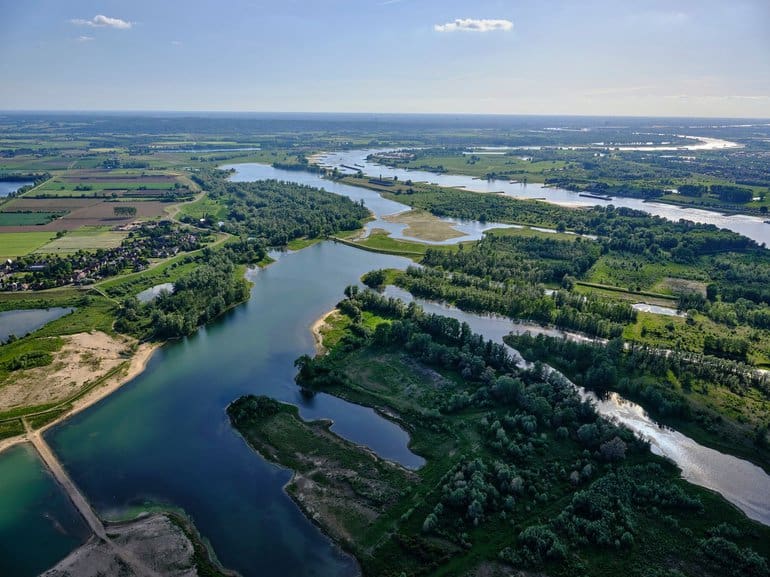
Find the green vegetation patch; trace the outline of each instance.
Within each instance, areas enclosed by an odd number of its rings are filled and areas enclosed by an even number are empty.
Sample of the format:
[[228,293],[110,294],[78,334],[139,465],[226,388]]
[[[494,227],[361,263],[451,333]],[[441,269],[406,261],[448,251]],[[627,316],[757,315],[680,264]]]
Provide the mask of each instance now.
[[126,238],[129,233],[121,231],[114,231],[107,227],[83,227],[58,236],[53,240],[40,248],[35,252],[49,254],[65,254],[74,253],[80,250],[91,250],[117,248]]
[[9,379],[13,379],[13,371],[49,365],[53,359],[53,354],[61,349],[64,344],[63,340],[57,337],[49,338],[42,338],[36,333],[34,337],[28,337],[16,340],[7,344],[0,346],[0,385],[7,383]]
[[0,227],[9,226],[20,226],[43,225],[50,222],[61,215],[61,213],[49,212],[0,212]]
[[367,555],[366,547],[362,547],[359,538],[389,508],[407,493],[416,475],[379,458],[362,448],[342,439],[329,431],[330,421],[307,422],[300,420],[296,406],[284,405],[266,397],[245,396],[228,406],[228,414],[233,424],[262,456],[295,471],[287,490],[304,511],[322,516],[324,528],[344,547],[362,556]]
[[5,259],[11,258],[12,259],[26,255],[40,248],[54,238],[55,234],[50,232],[17,232],[10,233],[0,231],[0,258]]
[[390,416],[410,433],[412,450],[424,456],[428,462],[414,475],[375,459],[370,452],[330,434],[327,422],[304,423],[295,409],[264,397],[243,397],[228,408],[232,423],[263,456],[296,472],[288,489],[301,508],[338,542],[357,556],[365,575],[468,575],[481,566],[498,565],[501,569],[559,576],[666,575],[673,558],[682,575],[766,574],[770,529],[749,521],[717,495],[684,482],[675,467],[653,456],[646,445],[583,405],[572,386],[557,378],[546,379],[537,371],[518,371],[501,346],[485,343],[457,321],[422,312],[405,304],[351,289],[340,307],[348,320],[334,319],[335,331],[345,331],[326,357],[297,359],[298,381],[308,395],[321,390],[377,409]]

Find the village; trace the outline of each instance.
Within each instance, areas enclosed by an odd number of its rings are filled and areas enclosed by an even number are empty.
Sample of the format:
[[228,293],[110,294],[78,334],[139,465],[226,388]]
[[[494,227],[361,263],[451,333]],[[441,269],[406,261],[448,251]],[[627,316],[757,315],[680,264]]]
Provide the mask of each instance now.
[[0,291],[35,291],[70,285],[80,286],[92,284],[100,280],[126,272],[139,272],[149,267],[152,259],[167,259],[182,253],[197,250],[204,246],[208,234],[177,225],[167,219],[156,223],[132,223],[122,228],[130,232],[118,247],[91,251],[79,250],[73,254],[58,255],[31,254],[15,259],[7,259],[0,267]]

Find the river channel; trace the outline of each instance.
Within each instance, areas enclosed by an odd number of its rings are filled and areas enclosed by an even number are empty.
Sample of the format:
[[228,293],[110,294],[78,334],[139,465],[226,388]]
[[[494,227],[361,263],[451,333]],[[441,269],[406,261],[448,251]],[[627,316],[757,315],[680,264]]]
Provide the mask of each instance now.
[[551,203],[573,206],[590,206],[611,204],[617,207],[626,207],[641,210],[674,221],[685,219],[695,222],[715,225],[721,228],[726,228],[744,235],[760,243],[770,244],[770,224],[763,223],[763,219],[746,215],[726,215],[715,212],[655,202],[646,202],[640,199],[616,197],[610,201],[581,197],[579,193],[557,188],[547,187],[538,183],[513,183],[506,180],[486,180],[463,175],[441,174],[431,172],[393,168],[368,161],[367,156],[384,150],[352,150],[327,154],[321,160],[320,165],[336,167],[343,172],[353,173],[345,169],[341,165],[359,168],[366,174],[386,178],[398,177],[400,181],[411,180],[415,182],[424,181],[448,187],[458,187],[477,192],[499,193],[517,198],[540,199]]
[[[625,399],[615,392],[604,398],[598,398],[594,393],[578,387],[579,395],[593,403],[600,414],[622,424],[650,442],[652,452],[674,461],[682,471],[682,476],[690,482],[716,491],[744,512],[747,516],[770,526],[770,476],[759,467],[745,460],[702,446],[692,439],[673,429],[659,425],[639,405]],[[495,315],[479,315],[462,311],[453,306],[417,298],[396,287],[388,286],[385,294],[408,302],[413,300],[427,312],[451,317],[468,324],[474,332],[501,344],[504,336],[510,333],[540,333],[552,336],[560,336],[574,340],[580,340],[584,337],[513,321],[507,318]],[[508,347],[517,360],[524,361],[519,353]]]

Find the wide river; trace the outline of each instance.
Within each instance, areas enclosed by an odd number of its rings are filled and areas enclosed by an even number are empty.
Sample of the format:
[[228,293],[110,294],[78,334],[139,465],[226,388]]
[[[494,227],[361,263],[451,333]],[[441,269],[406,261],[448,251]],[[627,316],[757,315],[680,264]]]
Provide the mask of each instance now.
[[[123,518],[156,506],[185,510],[225,565],[247,575],[354,575],[357,565],[308,522],[282,490],[290,473],[264,461],[231,429],[224,410],[231,401],[245,393],[265,394],[298,405],[304,418],[332,418],[336,432],[410,468],[419,467],[423,461],[407,449],[407,433],[373,411],[327,395],[304,399],[293,382],[295,358],[314,351],[309,325],[342,298],[343,287],[356,282],[364,272],[382,267],[404,268],[410,261],[325,242],[294,253],[280,254],[276,263],[253,274],[252,299],[189,338],[168,344],[154,355],[145,372],[114,394],[47,433],[47,439],[95,509],[105,518]],[[0,575],[34,575],[56,562],[87,535],[82,522],[28,447],[19,447],[0,455]],[[324,181],[316,175],[249,165],[241,168],[240,179],[279,178],[323,186],[363,202],[379,216],[404,209],[402,205],[390,206],[374,192]],[[705,464],[709,478],[743,479],[738,501],[757,503],[764,510],[750,516],[770,522],[767,506],[768,475],[743,478],[744,471]],[[467,315],[475,329],[497,340],[514,326],[475,315]],[[717,491],[733,485],[723,480]]]
[[573,206],[590,206],[611,204],[615,206],[633,208],[674,221],[685,219],[700,223],[713,224],[721,228],[726,228],[744,235],[760,243],[770,244],[770,224],[765,224],[761,218],[744,215],[725,215],[715,212],[678,206],[657,202],[646,202],[640,199],[616,197],[609,201],[582,197],[577,193],[563,189],[546,187],[537,183],[512,183],[507,180],[485,180],[462,175],[440,174],[423,171],[392,168],[365,160],[367,156],[383,150],[353,150],[349,151],[326,154],[321,161],[322,166],[335,166],[344,172],[353,172],[342,168],[342,165],[360,168],[365,174],[390,178],[395,176],[402,181],[411,180],[415,182],[421,181],[435,183],[442,186],[465,188],[470,191],[499,193],[516,198],[541,199],[551,203]]

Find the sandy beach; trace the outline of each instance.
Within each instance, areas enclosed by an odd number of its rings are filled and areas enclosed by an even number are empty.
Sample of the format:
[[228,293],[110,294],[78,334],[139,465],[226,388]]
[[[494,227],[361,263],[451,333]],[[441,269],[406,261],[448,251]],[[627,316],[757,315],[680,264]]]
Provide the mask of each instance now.
[[[42,427],[39,431],[44,431],[95,404],[111,394],[143,372],[152,355],[161,345],[160,343],[144,343],[139,345],[129,361],[124,361],[123,367],[115,374],[72,403],[72,408],[58,418]],[[0,452],[20,443],[27,441],[27,434],[0,440]],[[103,344],[107,345],[112,338],[103,333],[95,333],[90,336],[104,335],[101,339]]]
[[325,326],[327,326],[326,321],[328,317],[337,312],[336,308],[325,313],[314,322],[311,326],[311,332],[313,336],[316,353],[318,356],[322,356],[328,352],[323,345],[323,336],[322,331]]

